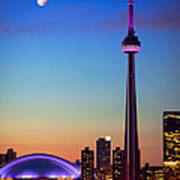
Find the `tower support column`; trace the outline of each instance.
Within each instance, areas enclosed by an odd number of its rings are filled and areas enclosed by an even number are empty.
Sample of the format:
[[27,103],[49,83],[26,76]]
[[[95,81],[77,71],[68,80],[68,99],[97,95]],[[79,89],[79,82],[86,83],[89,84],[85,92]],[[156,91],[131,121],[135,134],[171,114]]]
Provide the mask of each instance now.
[[128,70],[127,79],[126,100],[126,115],[125,136],[125,141],[124,145],[125,153],[125,180],[139,180],[140,160],[140,154],[138,142],[138,138],[137,119],[136,96],[135,75],[135,53],[141,52],[140,51],[140,46],[141,44],[136,35],[135,37],[134,24],[134,2],[133,0],[129,0],[129,27],[128,34],[125,38],[122,43],[122,51],[128,55]]
[[140,163],[139,165],[140,159],[138,145],[137,125],[137,120],[136,122],[137,117],[136,112],[136,100],[135,81],[135,60],[134,53],[128,53],[128,69],[127,80],[126,109],[126,124],[125,143],[126,165],[126,171],[125,169],[126,175],[126,180],[136,180],[138,179],[139,169]]

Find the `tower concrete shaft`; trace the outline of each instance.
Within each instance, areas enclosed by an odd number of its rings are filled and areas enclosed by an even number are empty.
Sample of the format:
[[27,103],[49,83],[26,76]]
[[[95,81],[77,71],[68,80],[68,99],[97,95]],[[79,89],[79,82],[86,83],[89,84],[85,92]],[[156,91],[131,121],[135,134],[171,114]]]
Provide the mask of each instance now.
[[135,77],[135,53],[138,53],[140,50],[140,41],[139,41],[137,36],[135,36],[134,27],[134,4],[133,0],[129,0],[129,28],[128,35],[127,35],[122,43],[122,50],[123,52],[128,54],[128,71],[127,80],[126,101],[126,114],[125,135],[125,141],[124,145],[125,153],[125,180],[137,180],[139,179],[140,159],[140,154],[138,142],[137,118],[136,98]]
[[138,180],[139,175],[140,163],[140,154],[138,144],[138,138],[137,123],[137,119],[136,100],[135,81],[135,57],[133,53],[128,53],[128,74],[127,78],[126,103],[126,118],[125,137],[125,162],[126,160],[125,166],[126,180]]

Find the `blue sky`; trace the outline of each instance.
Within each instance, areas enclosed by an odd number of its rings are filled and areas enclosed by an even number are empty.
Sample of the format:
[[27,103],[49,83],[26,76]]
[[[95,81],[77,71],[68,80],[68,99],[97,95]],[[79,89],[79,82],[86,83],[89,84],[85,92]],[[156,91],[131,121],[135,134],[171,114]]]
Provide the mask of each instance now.
[[[86,145],[93,147],[96,139],[100,136],[109,135],[113,137],[114,147],[118,145],[123,146],[123,132],[125,112],[126,58],[122,52],[120,44],[127,32],[127,0],[89,0],[85,1],[79,0],[49,0],[46,6],[42,8],[37,5],[35,0],[0,0],[1,5],[0,18],[0,80],[1,84],[0,103],[0,125],[2,129],[0,133],[0,139],[2,139],[2,151],[9,147],[14,147],[20,155],[38,151],[50,152],[71,159],[78,158],[81,149]],[[163,157],[158,155],[162,152],[162,109],[178,109],[180,105],[180,69],[179,52],[180,32],[180,2],[176,0],[156,0],[146,1],[140,0],[136,2],[135,11],[136,33],[142,42],[141,53],[136,56],[136,83],[137,87],[140,136],[142,153],[142,163],[148,161],[154,164],[160,164]]]

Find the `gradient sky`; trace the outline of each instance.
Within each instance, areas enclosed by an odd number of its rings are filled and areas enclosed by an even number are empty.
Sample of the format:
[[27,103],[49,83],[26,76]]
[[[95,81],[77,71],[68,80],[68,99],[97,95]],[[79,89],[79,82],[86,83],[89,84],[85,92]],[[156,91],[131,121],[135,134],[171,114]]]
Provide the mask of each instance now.
[[[127,0],[49,0],[46,7],[42,8],[37,5],[35,0],[0,0],[0,81],[1,85],[0,98],[0,152],[4,153],[8,148],[13,147],[21,155],[36,152],[44,152],[58,155],[72,161],[80,157],[80,150],[86,146],[95,147],[95,140],[101,136],[112,135],[113,147],[118,146],[123,147],[123,137],[125,114],[125,98],[127,63],[126,57],[121,51],[120,44],[127,32]],[[141,53],[136,56],[136,79],[138,102],[138,115],[140,138],[140,145],[142,157],[142,163],[149,162],[156,166],[162,163],[162,113],[164,109],[180,109],[180,52],[179,48],[180,36],[180,0],[136,0],[136,32],[142,42]]]

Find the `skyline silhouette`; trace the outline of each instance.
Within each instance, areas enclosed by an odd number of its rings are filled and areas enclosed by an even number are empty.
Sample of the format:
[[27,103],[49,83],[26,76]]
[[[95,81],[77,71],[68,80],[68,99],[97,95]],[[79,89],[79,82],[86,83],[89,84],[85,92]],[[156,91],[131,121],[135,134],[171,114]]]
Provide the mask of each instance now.
[[[8,0],[4,1],[0,0],[1,4],[0,19],[0,47],[1,51],[0,58],[0,79],[1,85],[0,102],[0,126],[1,152],[4,153],[7,148],[11,147],[15,148],[19,155],[28,154],[35,152],[47,152],[51,154],[59,155],[73,161],[80,157],[80,151],[86,144],[94,149],[96,139],[101,136],[111,135],[113,139],[113,148],[117,146],[123,147],[124,135],[126,64],[123,54],[120,50],[120,42],[126,33],[127,7],[127,0],[119,1],[88,1],[84,2],[80,0],[74,1],[60,1],[56,0],[48,1],[45,7],[39,8],[35,1],[12,1]],[[147,2],[140,0],[136,2],[136,28],[141,35],[142,47],[142,53],[137,55],[136,68],[140,138],[140,148],[142,152],[142,164],[149,162],[155,165],[160,165],[162,161],[162,117],[164,109],[176,109],[180,107],[180,85],[179,81],[180,73],[179,69],[180,65],[178,43],[180,39],[180,26],[179,22],[180,12],[175,10],[180,6],[180,2],[164,0]]]

